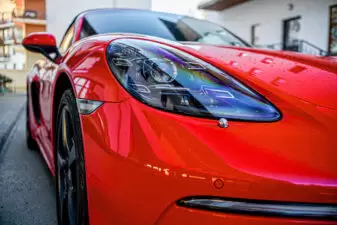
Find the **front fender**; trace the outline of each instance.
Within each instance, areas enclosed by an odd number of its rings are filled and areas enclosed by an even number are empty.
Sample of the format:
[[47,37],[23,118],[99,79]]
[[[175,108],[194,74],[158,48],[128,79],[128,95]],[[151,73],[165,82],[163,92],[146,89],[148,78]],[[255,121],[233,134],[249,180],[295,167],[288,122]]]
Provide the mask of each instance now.
[[76,98],[86,99],[107,102],[120,102],[130,97],[129,94],[121,87],[111,72],[107,63],[105,53],[108,42],[99,38],[94,39],[86,39],[76,44],[68,51],[59,67],[58,74],[66,73],[71,81]]

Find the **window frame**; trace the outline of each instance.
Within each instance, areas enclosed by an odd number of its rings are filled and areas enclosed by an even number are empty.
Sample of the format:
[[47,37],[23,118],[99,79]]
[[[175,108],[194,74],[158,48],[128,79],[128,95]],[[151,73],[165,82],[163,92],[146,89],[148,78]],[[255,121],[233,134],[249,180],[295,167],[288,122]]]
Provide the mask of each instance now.
[[72,21],[65,32],[59,45],[58,48],[60,50],[62,45],[65,40],[66,37],[68,33],[72,28],[72,26],[74,30],[72,40],[71,38],[70,45],[63,51],[59,53],[63,56],[74,43],[76,41],[78,30],[78,28],[81,28],[81,24],[79,24],[79,21],[80,15],[77,15]]
[[[94,33],[94,29],[91,26],[87,21],[86,17],[84,16],[82,19],[81,27],[80,28],[78,34],[79,32],[79,40],[81,40],[85,38],[89,37],[93,35],[96,35],[96,33]],[[86,34],[86,36],[82,36],[83,33],[81,32],[85,32]],[[87,26],[89,29],[88,31],[86,28]]]

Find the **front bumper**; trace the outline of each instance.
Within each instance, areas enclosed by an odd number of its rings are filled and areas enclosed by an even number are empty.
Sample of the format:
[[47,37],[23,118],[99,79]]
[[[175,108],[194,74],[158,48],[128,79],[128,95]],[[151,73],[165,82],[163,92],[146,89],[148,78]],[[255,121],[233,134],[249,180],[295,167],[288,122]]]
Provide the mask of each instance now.
[[215,212],[203,210],[187,208],[182,207],[175,205],[168,209],[164,215],[159,219],[158,225],[181,225],[198,224],[227,225],[305,225],[336,225],[337,222],[333,221],[315,220],[298,219],[292,218],[268,217],[248,215],[243,215],[224,213]]
[[[318,204],[337,204],[337,181],[333,172],[329,173],[325,171],[330,168],[334,169],[335,152],[329,147],[321,147],[326,154],[322,153],[319,158],[304,154],[298,151],[312,133],[302,128],[301,137],[292,138],[293,128],[299,120],[293,119],[290,126],[288,122],[268,123],[249,123],[231,122],[229,129],[222,129],[217,126],[217,121],[177,115],[153,109],[131,99],[118,103],[105,103],[90,115],[81,115],[86,167],[89,212],[90,224],[95,225],[119,224],[123,225],[184,224],[236,224],[282,225],[291,224],[337,224],[337,222],[309,219],[292,219],[235,214],[178,207],[175,202],[190,196],[214,196],[226,198],[266,200],[281,202],[298,202]],[[315,170],[317,159],[324,163],[321,170]],[[281,135],[287,142],[280,140],[278,130],[286,133]],[[302,163],[303,156],[306,156],[307,163]],[[219,179],[223,185],[216,186]],[[314,143],[323,143],[321,140]]]

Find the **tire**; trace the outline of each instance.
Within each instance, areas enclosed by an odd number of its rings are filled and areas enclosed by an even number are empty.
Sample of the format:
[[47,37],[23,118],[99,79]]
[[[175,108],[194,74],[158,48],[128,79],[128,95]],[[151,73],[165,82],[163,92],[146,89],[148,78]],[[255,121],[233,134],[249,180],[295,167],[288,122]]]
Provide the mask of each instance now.
[[36,142],[32,137],[30,127],[29,107],[28,103],[28,99],[27,98],[26,115],[26,142],[27,148],[30,150],[34,150],[38,148],[36,147],[38,147]]
[[83,145],[79,114],[77,108],[76,100],[71,90],[67,89],[63,94],[57,111],[57,117],[55,139],[55,163],[56,185],[57,216],[59,225],[89,225],[88,214],[86,180],[85,166]]

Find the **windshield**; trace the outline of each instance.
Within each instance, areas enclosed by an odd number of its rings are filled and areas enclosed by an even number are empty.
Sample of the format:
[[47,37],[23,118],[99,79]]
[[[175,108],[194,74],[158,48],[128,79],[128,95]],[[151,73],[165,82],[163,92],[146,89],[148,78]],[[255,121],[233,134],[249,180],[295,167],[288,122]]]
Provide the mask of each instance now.
[[248,44],[224,28],[208,21],[182,16],[172,14],[137,10],[99,10],[89,12],[85,15],[81,37],[82,38],[92,35],[106,33],[134,33],[153,36],[180,42],[196,42],[219,45],[244,46],[248,46]]

